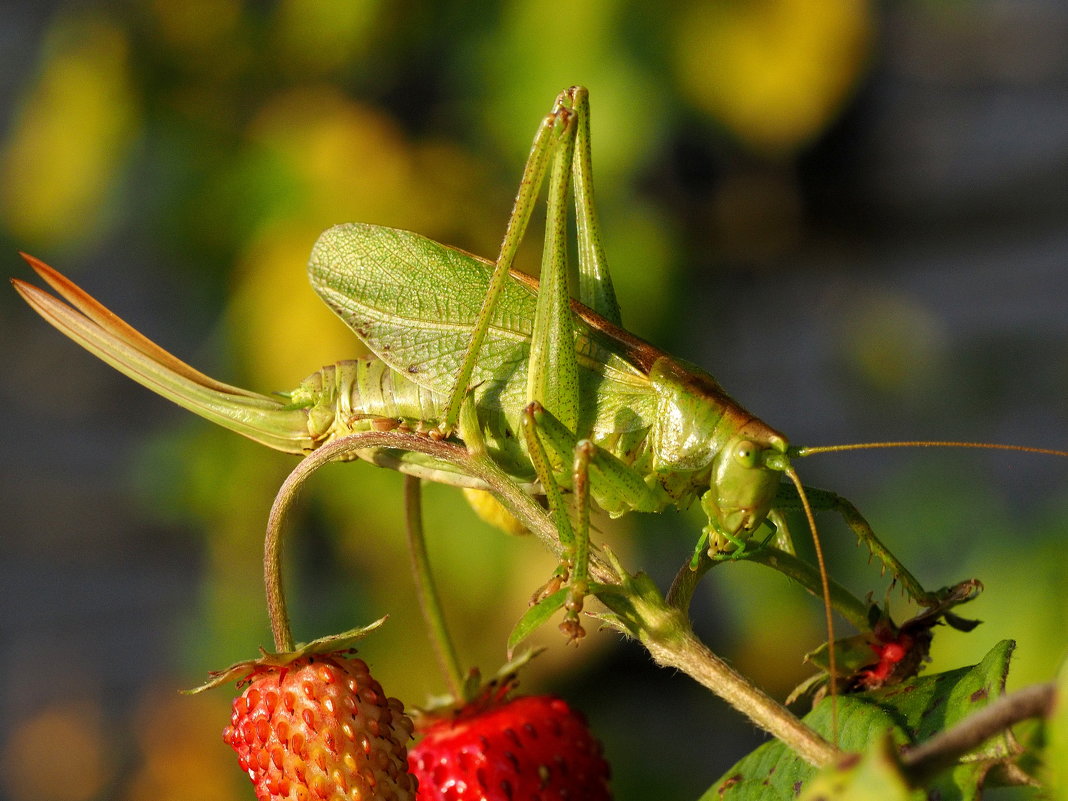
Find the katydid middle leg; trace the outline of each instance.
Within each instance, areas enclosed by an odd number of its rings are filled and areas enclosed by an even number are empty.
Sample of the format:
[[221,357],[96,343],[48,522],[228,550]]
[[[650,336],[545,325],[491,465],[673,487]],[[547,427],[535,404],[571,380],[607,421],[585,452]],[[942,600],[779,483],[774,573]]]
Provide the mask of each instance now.
[[[522,419],[522,435],[540,484],[545,494],[564,549],[563,560],[551,579],[535,596],[535,602],[565,608],[565,617],[561,628],[573,642],[584,634],[578,618],[585,597],[593,589],[588,578],[590,504],[595,500],[600,507],[611,513],[631,510],[656,511],[663,507],[665,501],[656,488],[645,483],[643,475],[588,439],[580,439],[536,401],[526,407]],[[563,499],[564,487],[570,487],[573,500],[570,517]],[[566,584],[566,594],[558,594]]]
[[[573,525],[563,498],[563,494],[552,469],[549,458],[539,435],[535,414],[536,404],[532,404],[523,412],[522,431],[532,463],[545,494],[564,552],[562,562],[548,582],[535,594],[535,603],[561,603],[566,613],[560,628],[572,643],[586,635],[578,619],[589,587],[588,574],[589,544],[589,462],[594,446],[586,439],[575,445],[571,481],[573,489],[575,525]],[[556,594],[566,583],[567,591],[562,599]]]

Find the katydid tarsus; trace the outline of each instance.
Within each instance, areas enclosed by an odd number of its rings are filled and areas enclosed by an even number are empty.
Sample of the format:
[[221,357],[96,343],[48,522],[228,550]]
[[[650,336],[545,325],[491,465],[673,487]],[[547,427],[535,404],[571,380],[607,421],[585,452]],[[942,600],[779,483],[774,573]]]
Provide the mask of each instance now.
[[[668,355],[623,329],[604,253],[593,199],[587,95],[577,86],[562,93],[538,129],[497,261],[491,262],[406,231],[365,224],[345,224],[326,230],[314,247],[309,268],[312,286],[376,355],[366,359],[338,363],[314,372],[283,401],[212,380],[152,343],[63,276],[31,256],[26,260],[69,304],[32,285],[15,279],[16,290],[51,324],[126,375],[193,412],[272,448],[303,455],[332,439],[360,431],[398,427],[456,439],[494,459],[527,493],[545,495],[570,554],[558,578],[570,581],[565,625],[574,637],[585,584],[586,503],[579,504],[576,526],[564,505],[565,491],[588,496],[610,515],[700,504],[708,519],[693,558],[739,558],[753,548],[748,539],[764,525],[782,548],[792,547],[786,512],[804,508],[814,536],[812,509],[836,511],[918,604],[940,605],[949,590],[927,591],[878,539],[853,506],[835,494],[803,488],[790,460],[831,448],[792,448],[785,437],[737,404],[708,373]],[[377,448],[361,452],[362,458],[430,481],[482,489],[479,480],[419,453]],[[545,179],[549,202],[540,282],[511,269]],[[568,260],[569,196],[573,197],[577,260]],[[864,447],[932,444],[975,447],[1013,447],[964,443],[886,443]],[[1019,448],[1064,456],[1061,451]]]

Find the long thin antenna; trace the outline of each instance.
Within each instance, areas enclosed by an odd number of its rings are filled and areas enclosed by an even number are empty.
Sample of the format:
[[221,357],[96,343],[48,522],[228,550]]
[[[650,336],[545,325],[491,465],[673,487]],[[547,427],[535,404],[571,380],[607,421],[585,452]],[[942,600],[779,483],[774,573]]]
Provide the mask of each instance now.
[[791,450],[791,456],[801,457],[819,454],[871,449],[920,447],[943,448],[964,448],[994,450],[1013,451],[1063,457],[1068,457],[1068,451],[1062,450],[996,443],[991,443],[956,441],[921,441],[897,441],[858,443],[822,446],[804,446]]
[[837,693],[836,687],[837,666],[833,620],[833,612],[828,574],[814,515],[800,478],[791,465],[783,472],[792,481],[798,493],[812,536],[820,578],[825,612],[825,621],[828,639],[828,656],[829,684],[831,699],[831,715],[832,741],[837,747],[838,737]]

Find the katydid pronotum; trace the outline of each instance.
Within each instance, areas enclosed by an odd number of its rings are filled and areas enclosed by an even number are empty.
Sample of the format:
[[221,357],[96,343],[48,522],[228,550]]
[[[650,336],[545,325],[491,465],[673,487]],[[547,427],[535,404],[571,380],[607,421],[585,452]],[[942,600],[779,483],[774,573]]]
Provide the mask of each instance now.
[[[792,547],[787,512],[803,509],[816,542],[813,509],[837,511],[918,604],[933,608],[946,602],[948,590],[927,591],[878,539],[853,506],[835,494],[803,488],[790,460],[830,449],[790,447],[786,438],[733,401],[708,373],[668,355],[623,329],[600,235],[593,194],[587,93],[577,86],[562,93],[537,131],[498,258],[493,263],[405,231],[365,224],[343,224],[326,231],[313,248],[309,270],[313,287],[375,354],[371,358],[337,363],[313,373],[283,401],[211,380],[152,343],[63,276],[30,256],[28,262],[70,304],[18,279],[14,285],[31,306],[59,330],[131,378],[201,416],[278,450],[304,455],[332,439],[360,431],[401,427],[454,439],[492,459],[529,493],[545,496],[568,554],[557,581],[568,582],[568,592],[550,595],[566,608],[564,629],[575,637],[586,581],[587,505],[581,502],[572,522],[561,489],[590,499],[611,515],[700,504],[708,519],[692,560],[738,558],[753,550],[748,540],[763,525],[780,548]],[[360,457],[427,480],[478,489],[479,480],[420,453],[368,448]],[[549,183],[541,283],[511,268],[544,182]],[[573,196],[577,259],[569,260],[569,195]],[[822,576],[831,641],[829,585]],[[973,445],[969,443],[884,443],[879,446],[911,444]]]

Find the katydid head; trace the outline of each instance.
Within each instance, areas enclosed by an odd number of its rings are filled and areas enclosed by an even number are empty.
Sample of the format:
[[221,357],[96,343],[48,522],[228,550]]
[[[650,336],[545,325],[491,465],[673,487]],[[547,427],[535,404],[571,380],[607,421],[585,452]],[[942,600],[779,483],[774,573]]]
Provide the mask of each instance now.
[[755,419],[739,429],[725,446],[717,451],[712,464],[709,489],[701,498],[702,507],[708,516],[709,524],[706,528],[710,551],[727,551],[732,543],[736,545],[748,538],[765,519],[778,491],[782,472],[789,467],[788,444],[785,438]]
[[812,535],[818,567],[824,604],[829,650],[828,656],[832,698],[831,721],[833,740],[837,743],[838,723],[836,695],[833,679],[837,674],[830,584],[813,513],[803,486],[790,461],[791,450],[785,438],[755,418],[740,427],[724,447],[718,451],[712,465],[709,491],[702,496],[702,506],[709,518],[709,525],[704,528],[710,556],[727,551],[733,546],[743,553],[746,539],[764,522],[775,503],[783,475],[794,485]]

